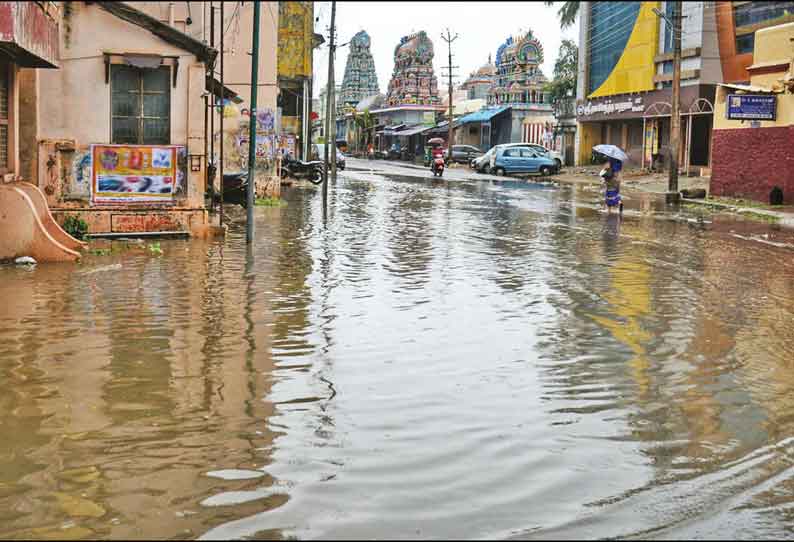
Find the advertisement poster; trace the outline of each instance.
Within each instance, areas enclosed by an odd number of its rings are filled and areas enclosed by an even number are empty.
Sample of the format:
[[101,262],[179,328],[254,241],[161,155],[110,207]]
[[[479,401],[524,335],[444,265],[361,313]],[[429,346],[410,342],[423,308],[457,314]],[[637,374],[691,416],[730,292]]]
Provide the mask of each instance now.
[[645,163],[649,165],[649,168],[652,164],[652,155],[658,153],[658,134],[657,123],[655,119],[649,119],[646,124],[645,129],[645,142],[644,146],[645,158]]
[[92,202],[97,203],[114,203],[123,202],[127,203],[172,202],[173,198],[175,181],[177,177],[177,146],[125,145],[91,145],[92,162],[91,185]]

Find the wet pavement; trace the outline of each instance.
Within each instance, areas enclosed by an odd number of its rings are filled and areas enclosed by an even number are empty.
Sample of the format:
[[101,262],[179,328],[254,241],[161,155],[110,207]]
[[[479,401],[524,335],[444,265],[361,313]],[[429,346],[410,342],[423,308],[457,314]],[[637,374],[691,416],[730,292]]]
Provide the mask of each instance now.
[[113,241],[111,254],[88,255],[82,263],[0,268],[0,538],[567,538],[790,538],[794,519],[794,237],[790,230],[699,211],[663,212],[652,199],[631,198],[624,217],[597,212],[598,193],[577,187],[529,183],[436,181],[349,170],[332,185],[326,226],[318,188],[291,188],[285,207],[256,208],[257,241],[250,251],[245,248],[242,209],[228,208],[232,227],[225,241],[160,241],[161,254],[146,243]]

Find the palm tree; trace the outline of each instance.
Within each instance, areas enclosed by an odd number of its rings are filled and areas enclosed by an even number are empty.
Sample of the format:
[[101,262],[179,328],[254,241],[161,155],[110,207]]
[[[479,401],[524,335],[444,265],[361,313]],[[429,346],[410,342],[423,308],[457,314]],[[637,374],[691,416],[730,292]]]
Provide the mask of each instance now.
[[[577,19],[579,11],[579,2],[565,1],[558,11],[558,15],[561,26],[561,30],[564,30],[574,24]],[[556,2],[550,1],[544,1],[545,5],[551,6]]]

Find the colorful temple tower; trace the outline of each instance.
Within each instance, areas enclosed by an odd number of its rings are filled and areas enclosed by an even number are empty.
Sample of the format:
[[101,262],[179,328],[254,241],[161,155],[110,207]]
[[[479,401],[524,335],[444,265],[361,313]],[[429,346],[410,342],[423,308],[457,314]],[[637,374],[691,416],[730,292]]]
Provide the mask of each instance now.
[[434,55],[433,44],[424,30],[402,38],[395,49],[394,58],[394,71],[388,87],[387,102],[391,106],[412,104],[423,105],[440,105],[437,80],[434,74],[432,62]]
[[525,142],[541,144],[549,148],[553,146],[553,128],[555,123],[552,105],[548,95],[544,90],[548,80],[539,68],[543,61],[543,47],[530,30],[523,35],[508,38],[497,50],[495,65],[496,72],[487,96],[488,105],[492,107],[509,108],[510,128],[500,133],[509,133],[509,142]]
[[488,94],[493,82],[496,72],[496,67],[493,63],[490,54],[487,62],[476,71],[471,73],[464,83],[460,87],[467,92],[467,99],[480,99],[487,100]]
[[370,36],[364,31],[360,31],[351,40],[339,99],[340,111],[354,107],[361,100],[369,96],[378,94],[379,88],[373,57],[370,50]]
[[488,93],[488,105],[517,104],[541,104],[548,103],[548,99],[542,89],[548,81],[539,68],[543,61],[543,48],[530,29],[524,36],[515,38],[510,37],[497,49],[496,64],[496,72],[492,86]]

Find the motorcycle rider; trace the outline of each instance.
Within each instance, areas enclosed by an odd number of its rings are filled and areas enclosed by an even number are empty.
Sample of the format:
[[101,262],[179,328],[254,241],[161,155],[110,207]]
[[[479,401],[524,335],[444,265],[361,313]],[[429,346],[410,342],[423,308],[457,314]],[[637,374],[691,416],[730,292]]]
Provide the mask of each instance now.
[[435,173],[437,167],[436,162],[439,158],[443,164],[444,158],[444,148],[440,144],[432,145],[431,154],[431,160],[430,167],[432,172]]

